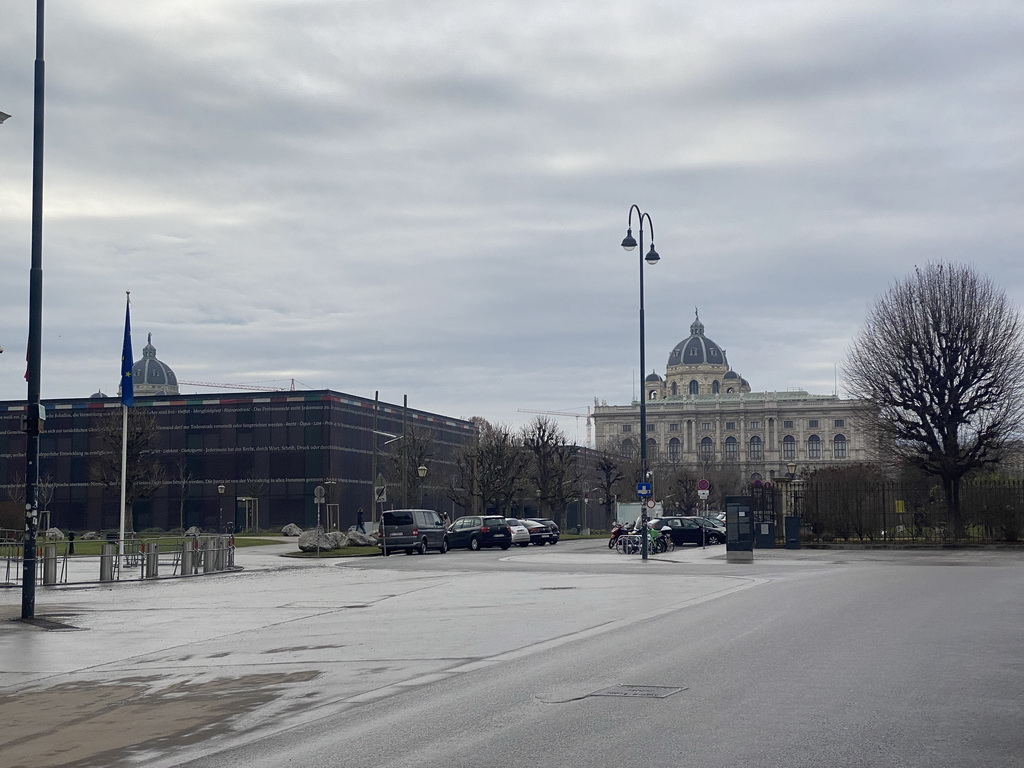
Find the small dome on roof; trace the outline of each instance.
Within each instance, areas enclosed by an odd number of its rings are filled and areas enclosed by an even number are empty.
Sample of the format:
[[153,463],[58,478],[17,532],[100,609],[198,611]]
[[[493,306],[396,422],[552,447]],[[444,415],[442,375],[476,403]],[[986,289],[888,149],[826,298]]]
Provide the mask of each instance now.
[[734,371],[730,370],[723,375],[723,379],[729,380],[736,379],[740,378],[738,374]]
[[659,383],[663,381],[662,377],[655,372],[653,372],[647,376],[645,380],[646,382],[650,382]]
[[99,389],[97,392],[91,395],[89,399],[106,399],[108,396]]

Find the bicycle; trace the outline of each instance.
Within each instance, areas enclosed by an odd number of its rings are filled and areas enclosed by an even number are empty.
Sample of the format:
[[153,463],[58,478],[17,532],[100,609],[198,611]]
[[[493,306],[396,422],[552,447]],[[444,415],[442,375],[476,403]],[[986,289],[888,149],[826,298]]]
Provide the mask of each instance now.
[[639,536],[634,534],[623,534],[616,542],[616,551],[621,554],[635,554],[640,552],[641,548],[641,540]]

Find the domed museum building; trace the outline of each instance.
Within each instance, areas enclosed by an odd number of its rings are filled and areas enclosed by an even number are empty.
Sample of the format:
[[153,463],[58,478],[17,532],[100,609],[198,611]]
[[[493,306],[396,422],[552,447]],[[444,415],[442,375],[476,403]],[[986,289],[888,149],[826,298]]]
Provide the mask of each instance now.
[[[690,327],[690,334],[670,351],[664,376],[654,372],[646,376],[643,396],[646,400],[648,461],[652,464],[664,462],[721,468],[734,467],[750,476],[756,474],[766,478],[785,475],[788,463],[796,463],[803,470],[869,460],[868,445],[856,415],[859,402],[832,395],[813,395],[797,389],[780,392],[753,392],[749,383],[729,365],[724,348],[705,335],[705,328],[698,315]],[[596,404],[593,415],[598,448],[627,457],[638,453],[640,402],[622,406]]]

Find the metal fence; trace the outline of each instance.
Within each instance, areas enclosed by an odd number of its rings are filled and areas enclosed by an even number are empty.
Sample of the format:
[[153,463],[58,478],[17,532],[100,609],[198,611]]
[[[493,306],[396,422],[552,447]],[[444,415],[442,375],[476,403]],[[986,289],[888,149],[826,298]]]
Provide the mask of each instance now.
[[1024,481],[964,482],[961,487],[961,514],[959,520],[950,519],[941,486],[892,482],[840,483],[812,481],[805,483],[793,483],[777,488],[776,508],[791,514],[792,509],[801,517],[802,540],[813,542],[940,544],[957,543],[1016,543],[1024,540]]
[[[36,583],[42,586],[152,579],[174,576],[190,576],[223,571],[234,568],[234,536],[203,535],[196,537],[166,537],[147,539],[125,539],[122,554],[117,539],[108,539],[98,543],[98,553],[81,554],[85,541],[38,541],[36,551],[37,563]],[[1,576],[0,586],[20,586],[23,574],[23,547],[20,541],[0,541]],[[79,552],[75,553],[74,544],[78,545]]]

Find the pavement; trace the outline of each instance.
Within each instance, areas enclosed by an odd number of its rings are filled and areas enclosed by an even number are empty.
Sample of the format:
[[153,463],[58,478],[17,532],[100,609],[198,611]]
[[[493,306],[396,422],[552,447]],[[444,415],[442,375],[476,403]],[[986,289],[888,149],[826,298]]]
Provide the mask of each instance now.
[[[756,585],[761,579],[744,575],[673,575],[677,567],[724,562],[724,546],[680,550],[643,561],[581,541],[519,551],[401,557],[389,564],[378,558],[291,559],[280,555],[296,548],[294,542],[236,550],[237,571],[179,578],[39,588],[34,621],[20,621],[21,588],[0,589],[0,752],[7,767],[173,765],[258,734],[263,736],[449,676],[469,673],[484,665],[508,662],[570,640],[574,642],[623,625],[623,595],[629,595],[629,622]],[[658,592],[644,588],[652,568],[665,577]],[[494,566],[493,572],[477,572],[476,563]]]

